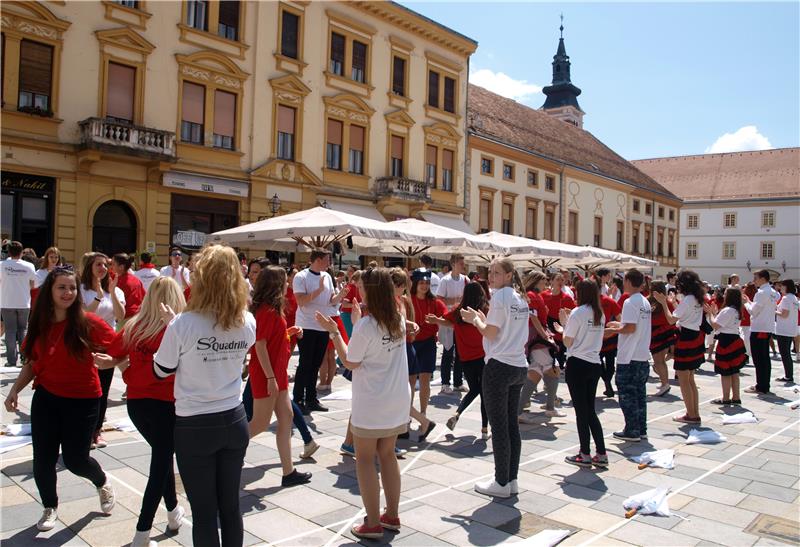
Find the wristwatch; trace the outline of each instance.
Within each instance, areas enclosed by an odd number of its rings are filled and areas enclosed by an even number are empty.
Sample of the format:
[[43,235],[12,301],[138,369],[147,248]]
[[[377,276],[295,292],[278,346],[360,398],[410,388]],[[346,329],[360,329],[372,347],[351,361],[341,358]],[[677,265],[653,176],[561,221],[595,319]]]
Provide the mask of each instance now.
[[336,331],[338,332],[333,333],[329,333],[329,337],[332,341],[333,340],[337,337],[340,336],[340,332]]

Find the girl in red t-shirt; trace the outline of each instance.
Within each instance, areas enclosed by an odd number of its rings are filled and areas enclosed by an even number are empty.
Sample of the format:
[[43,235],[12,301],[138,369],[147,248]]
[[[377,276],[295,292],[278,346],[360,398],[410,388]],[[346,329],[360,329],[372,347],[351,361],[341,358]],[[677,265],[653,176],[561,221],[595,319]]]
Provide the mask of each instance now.
[[558,348],[556,358],[561,368],[563,368],[566,358],[566,348],[563,343],[563,335],[562,337],[563,326],[559,322],[559,313],[562,308],[569,309],[575,308],[575,302],[573,298],[567,294],[563,292],[564,278],[561,273],[555,273],[551,280],[551,288],[542,292],[541,295],[548,309],[547,326],[554,334],[553,338]]
[[291,354],[289,338],[294,335],[302,335],[302,328],[295,326],[288,328],[284,317],[285,297],[288,284],[286,271],[282,267],[270,265],[263,268],[258,278],[253,292],[251,310],[256,320],[256,341],[250,353],[250,380],[253,398],[253,416],[249,423],[250,439],[268,428],[274,410],[278,422],[276,441],[282,468],[282,486],[292,486],[308,482],[312,474],[298,472],[292,463],[291,448],[291,438],[293,411],[288,392],[288,365]]
[[7,412],[17,412],[19,392],[33,380],[35,392],[32,400],[30,416],[33,451],[33,472],[44,509],[43,515],[36,525],[40,531],[52,530],[57,521],[56,467],[60,447],[65,465],[72,473],[90,480],[98,490],[101,508],[104,513],[110,513],[115,504],[114,490],[98,462],[89,456],[89,449],[96,426],[102,392],[92,353],[106,347],[113,339],[115,332],[95,314],[83,312],[77,277],[71,269],[57,268],[45,279],[30,318],[28,332],[22,348],[24,364],[5,401]]
[[441,318],[447,313],[447,309],[443,301],[434,297],[430,290],[430,271],[417,269],[412,274],[411,298],[414,310],[414,316],[417,320],[420,330],[413,342],[415,357],[414,363],[409,363],[409,377],[412,387],[416,384],[417,377],[419,379],[420,391],[420,412],[425,415],[430,397],[430,381],[436,365],[436,345],[438,329],[438,325],[421,320],[431,314]]
[[[668,322],[661,306],[652,293],[667,295],[666,283],[660,281],[656,281],[651,284],[651,294],[648,300],[652,307],[651,322],[651,336],[650,349],[653,360],[653,368],[660,380],[660,385],[654,396],[665,396],[671,389],[667,364],[668,355],[671,351],[677,339],[678,328]],[[667,306],[671,313],[676,308],[672,301],[668,299]]]
[[131,545],[147,545],[155,515],[162,496],[168,511],[168,529],[174,533],[181,527],[185,510],[178,505],[173,467],[175,414],[174,375],[161,380],[153,374],[153,357],[160,345],[169,319],[161,312],[162,306],[167,306],[176,314],[181,313],[185,306],[185,299],[177,282],[167,275],[154,279],[142,302],[137,314],[130,318],[123,329],[118,333],[106,351],[112,361],[101,364],[102,356],[95,357],[99,368],[121,366],[123,379],[127,386],[127,409],[129,417],[151,448],[151,457],[148,480],[143,497],[135,535]]
[[130,268],[133,264],[134,260],[134,256],[123,253],[118,253],[113,256],[113,271],[115,272],[117,280],[117,287],[121,289],[125,297],[125,312],[124,319],[118,322],[117,327],[119,331],[124,326],[125,322],[135,315],[139,310],[142,304],[145,294],[145,290],[143,285],[139,278],[130,273]]

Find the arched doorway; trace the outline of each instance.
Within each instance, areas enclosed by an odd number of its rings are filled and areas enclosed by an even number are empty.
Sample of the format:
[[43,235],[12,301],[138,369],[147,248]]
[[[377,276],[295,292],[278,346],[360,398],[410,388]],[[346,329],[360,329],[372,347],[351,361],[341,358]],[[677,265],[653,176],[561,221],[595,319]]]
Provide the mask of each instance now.
[[134,213],[126,203],[116,200],[103,203],[97,210],[93,219],[92,250],[96,252],[101,252],[109,256],[118,253],[135,253],[137,246],[137,223]]

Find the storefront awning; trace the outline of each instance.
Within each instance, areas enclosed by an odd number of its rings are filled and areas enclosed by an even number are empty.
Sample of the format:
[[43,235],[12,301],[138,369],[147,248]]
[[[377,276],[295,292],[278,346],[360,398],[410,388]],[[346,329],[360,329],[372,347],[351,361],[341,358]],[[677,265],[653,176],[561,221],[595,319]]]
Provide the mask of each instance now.
[[345,201],[341,201],[322,196],[319,197],[326,202],[328,207],[333,210],[362,217],[381,222],[386,222],[386,220],[377,210],[372,202],[364,201],[360,203]]
[[473,235],[475,234],[474,230],[460,217],[443,213],[428,211],[421,211],[420,214],[426,221],[448,228]]
[[183,189],[242,198],[248,197],[249,193],[249,183],[236,180],[219,178],[174,171],[170,171],[163,174],[163,185],[167,187]]

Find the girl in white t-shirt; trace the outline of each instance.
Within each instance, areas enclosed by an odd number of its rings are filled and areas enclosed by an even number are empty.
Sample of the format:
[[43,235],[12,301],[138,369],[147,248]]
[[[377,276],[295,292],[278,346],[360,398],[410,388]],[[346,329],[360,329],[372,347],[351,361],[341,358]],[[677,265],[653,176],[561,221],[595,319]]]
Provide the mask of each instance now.
[[792,340],[796,337],[798,330],[798,299],[796,295],[796,286],[793,280],[788,279],[781,282],[781,287],[782,297],[778,305],[776,312],[776,324],[775,333],[779,350],[785,373],[783,378],[778,378],[777,381],[793,383],[793,364],[791,356],[791,348]]
[[[580,450],[577,455],[565,457],[565,461],[576,466],[588,468],[594,466],[601,468],[608,468],[608,460],[604,442],[602,426],[596,412],[595,405],[597,385],[602,373],[602,367],[600,363],[600,352],[603,342],[605,319],[600,302],[599,287],[594,281],[584,280],[577,283],[577,306],[574,310],[560,309],[560,323],[565,325],[563,335],[564,344],[567,348],[567,358],[565,376],[576,416],[576,421],[580,442]],[[590,436],[594,439],[596,447],[596,456],[590,456]]]
[[[390,271],[384,267],[365,270],[361,277],[364,290],[361,294],[363,301],[369,310],[369,315],[360,319],[355,323],[349,342],[345,344],[335,320],[327,314],[316,311],[316,319],[333,341],[337,353],[346,368],[352,371],[352,410],[350,427],[354,437],[358,483],[367,516],[362,524],[354,525],[351,530],[354,535],[361,538],[380,539],[383,535],[383,528],[399,530],[400,473],[395,453],[397,435],[406,431],[411,401],[405,338],[406,334],[405,320],[398,310]],[[380,515],[380,488],[375,461],[376,455],[380,464],[380,476],[387,504],[386,511]]]
[[[739,373],[745,362],[746,358],[745,346],[739,331],[741,319],[742,299],[741,289],[730,287],[725,290],[723,306],[712,318],[711,325],[717,332],[716,337],[715,372],[720,375],[722,387],[722,398],[713,400],[711,404],[724,405],[741,405],[740,392]],[[716,304],[712,303],[704,306],[706,313],[716,313]]]
[[462,309],[460,313],[464,321],[472,323],[482,334],[486,362],[483,373],[481,394],[492,430],[492,443],[495,468],[494,480],[476,483],[474,488],[477,492],[495,497],[510,497],[518,492],[517,478],[521,447],[517,409],[518,403],[528,367],[525,351],[528,335],[529,307],[520,277],[511,261],[503,258],[493,260],[489,267],[488,282],[493,291],[488,314],[470,308]]

